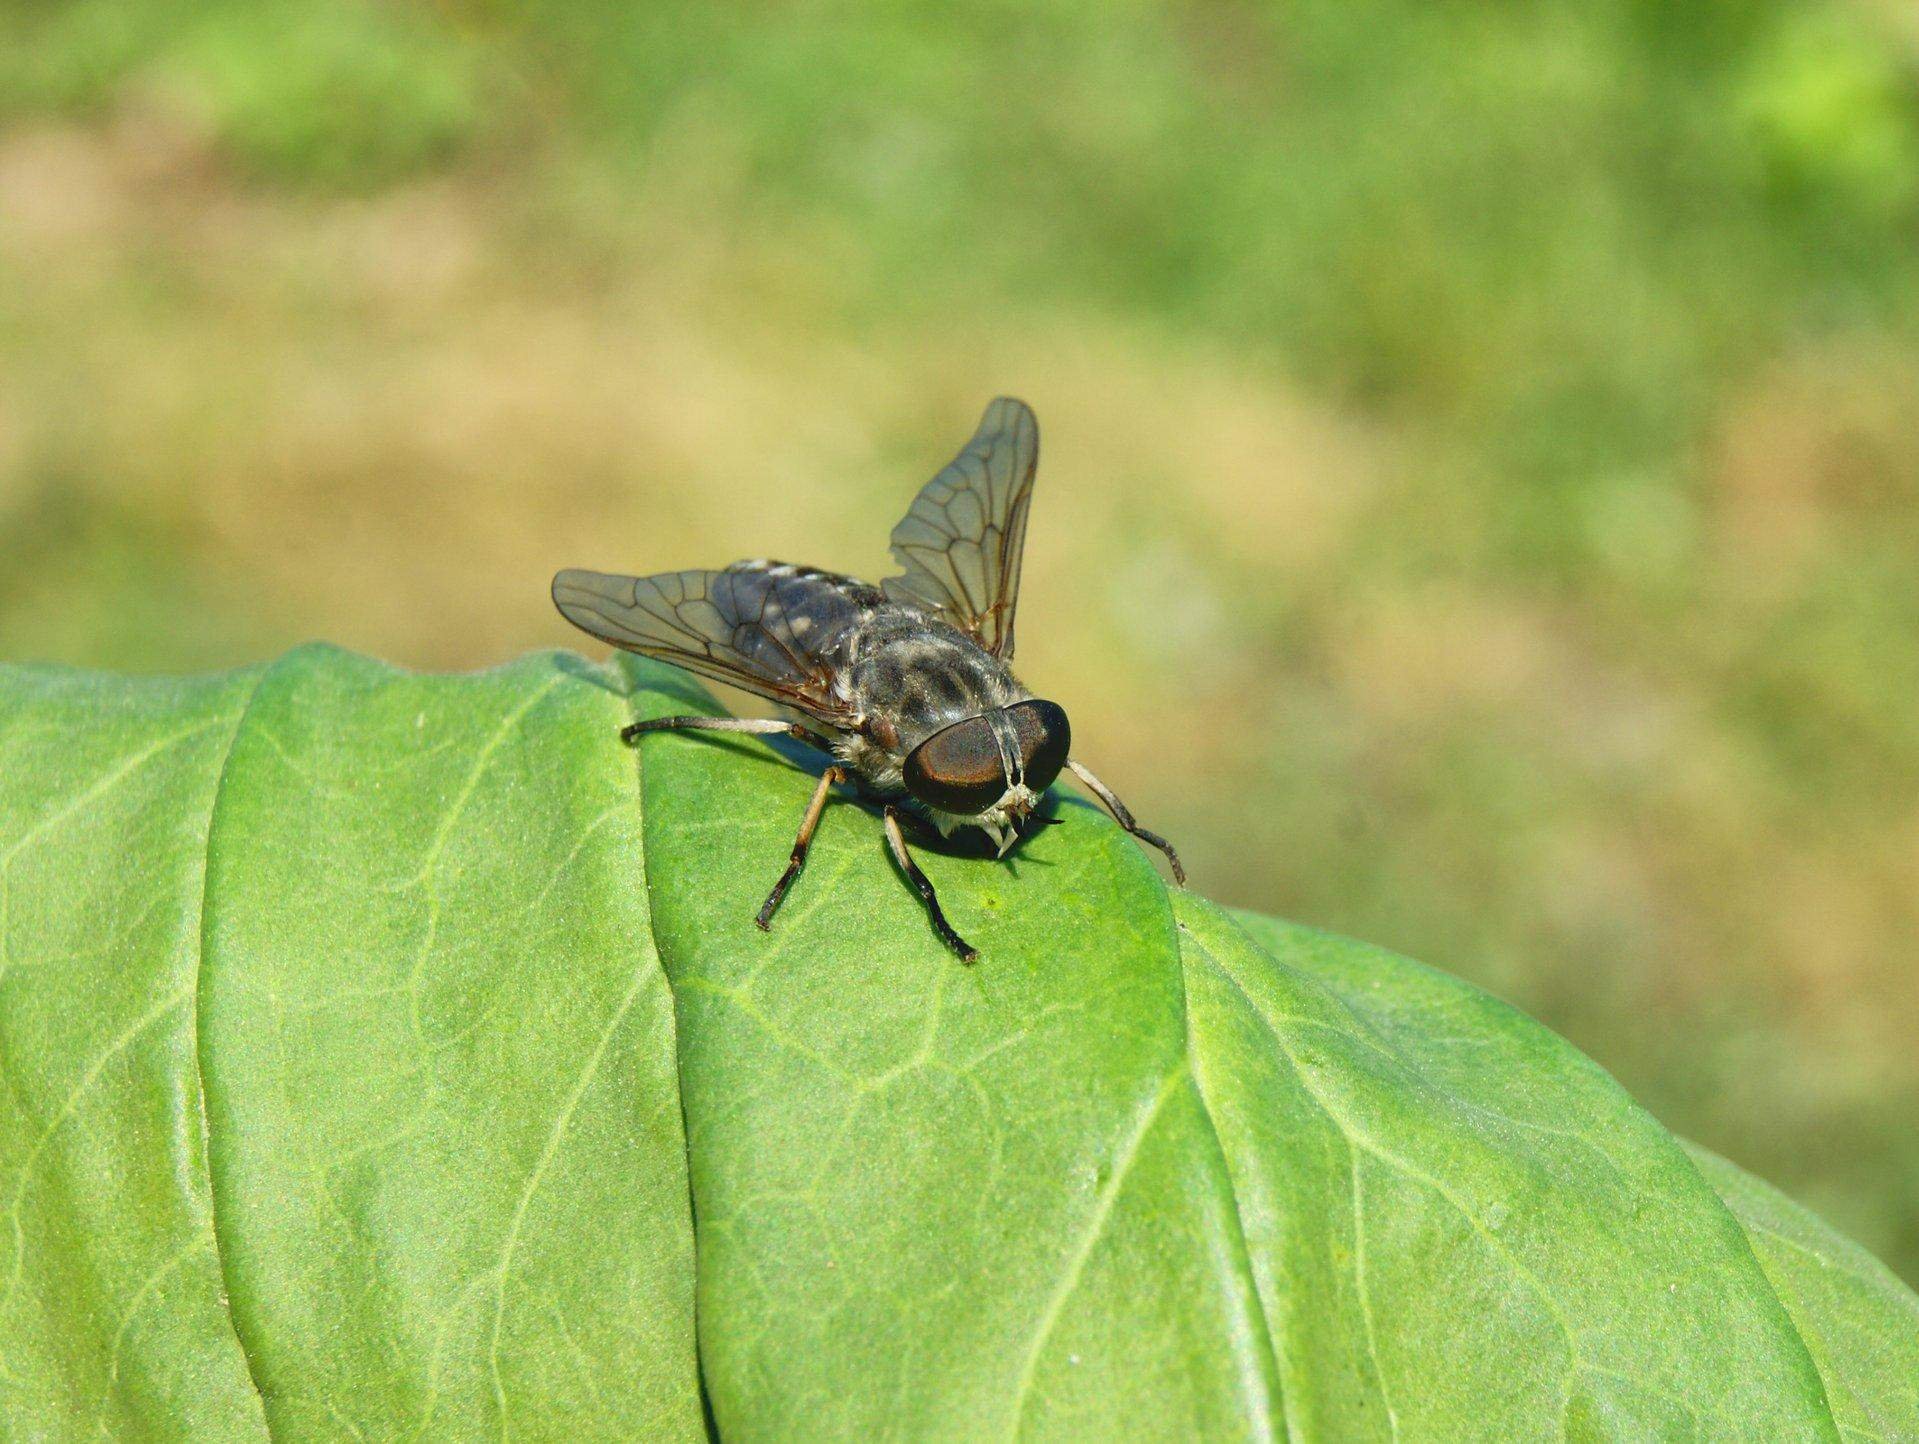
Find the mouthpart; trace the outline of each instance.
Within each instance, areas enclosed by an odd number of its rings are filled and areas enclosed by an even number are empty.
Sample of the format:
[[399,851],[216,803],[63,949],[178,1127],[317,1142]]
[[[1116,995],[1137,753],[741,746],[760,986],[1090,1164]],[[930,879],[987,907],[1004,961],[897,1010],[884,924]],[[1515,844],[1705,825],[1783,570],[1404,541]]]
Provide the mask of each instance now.
[[994,839],[998,855],[1003,857],[1023,834],[1020,826],[1032,813],[1041,798],[1022,783],[1008,788],[999,801],[976,819],[974,823]]

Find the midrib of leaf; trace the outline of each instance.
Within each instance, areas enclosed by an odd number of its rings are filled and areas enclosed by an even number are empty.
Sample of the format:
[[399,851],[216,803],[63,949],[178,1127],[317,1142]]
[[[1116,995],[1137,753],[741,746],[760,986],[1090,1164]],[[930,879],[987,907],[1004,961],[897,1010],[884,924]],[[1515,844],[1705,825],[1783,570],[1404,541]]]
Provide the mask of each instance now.
[[[1248,1241],[1235,1163],[1220,1134],[1208,1088],[1203,1050],[1197,1046],[1192,1018],[1184,947],[1176,941],[1181,989],[1181,1008],[1186,1046],[1185,1071],[1196,1094],[1210,1141],[1227,1186],[1235,1268],[1242,1274],[1244,1296],[1251,1301],[1247,1311],[1249,1325],[1257,1340],[1257,1350],[1263,1369],[1262,1390],[1268,1401],[1268,1417],[1259,1421],[1264,1436],[1270,1438],[1272,1420],[1277,1419],[1283,1439],[1290,1441],[1297,1435],[1289,1409],[1290,1394],[1277,1317],[1261,1286]],[[1175,922],[1176,929],[1183,935],[1183,926]]]
[[[631,804],[640,819],[642,844],[639,850],[640,885],[649,897],[648,917],[653,949],[661,961],[660,977],[670,997],[674,1052],[675,1104],[679,1111],[681,1137],[687,1141],[686,1206],[694,1227],[695,1245],[694,1327],[695,1337],[695,1359],[702,1429],[709,1442],[720,1438],[712,1406],[705,1351],[699,1344],[701,1326],[698,1269],[698,1206],[692,1182],[690,1131],[685,1109],[685,1091],[681,1072],[682,1052],[679,1042],[681,1026],[681,1002],[657,927],[657,899],[650,849],[645,843],[647,821],[642,777],[643,749],[633,746],[630,772],[633,782]],[[632,721],[644,720],[639,701],[641,682],[637,666],[626,657],[617,657],[608,670],[623,681],[627,715]]]
[[266,675],[264,668],[255,678],[239,708],[221,754],[199,855],[200,873],[197,914],[190,929],[195,942],[192,1009],[193,1025],[192,1043],[194,1103],[200,1126],[208,1212],[208,1228],[220,1274],[223,1309],[260,1412],[260,1426],[268,1440],[274,1437],[252,1351],[232,1304],[234,1281],[219,1220],[218,1189],[214,1175],[214,1155],[207,1101],[207,1075],[203,1051],[205,990],[203,985],[208,944],[206,925],[213,839],[219,820],[233,751]]
[[[1919,1437],[1919,1300],[1888,1269],[1856,1245],[1829,1232],[1809,1211],[1705,1148],[1690,1143],[1683,1145],[1691,1161],[1726,1204],[1751,1243],[1758,1262],[1814,1361],[1832,1414],[1843,1436],[1874,1440]],[[1762,1241],[1774,1242],[1815,1267],[1821,1277],[1838,1276],[1890,1315],[1886,1346],[1895,1347],[1901,1338],[1909,1367],[1895,1377],[1912,1430],[1908,1435],[1897,1421],[1888,1421],[1883,1411],[1895,1403],[1891,1391],[1869,1381],[1864,1389],[1838,1371],[1853,1364],[1855,1352],[1819,1339],[1816,1302],[1789,1291],[1789,1280],[1780,1264],[1759,1247]],[[1839,1417],[1850,1410],[1870,1414],[1873,1427]],[[1798,1236],[1811,1232],[1818,1246]],[[1769,1210],[1774,1218],[1769,1222],[1759,1216]]]
[[1832,1431],[1833,1439],[1840,1439],[1846,1431],[1840,1423],[1832,1401],[1825,1370],[1820,1364],[1795,1312],[1788,1304],[1772,1271],[1766,1267],[1754,1243],[1751,1230],[1741,1221],[1699,1168],[1696,1161],[1674,1142],[1698,1178],[1701,1185],[1712,1196],[1735,1227],[1770,1303],[1783,1335],[1795,1345],[1803,1362],[1802,1374],[1814,1392],[1816,1407]]

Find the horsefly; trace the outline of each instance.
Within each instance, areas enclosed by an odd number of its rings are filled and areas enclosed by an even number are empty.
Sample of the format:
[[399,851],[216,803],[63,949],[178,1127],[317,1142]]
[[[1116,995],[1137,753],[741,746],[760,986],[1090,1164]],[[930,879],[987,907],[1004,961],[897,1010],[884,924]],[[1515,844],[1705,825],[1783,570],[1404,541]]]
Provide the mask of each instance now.
[[630,724],[620,734],[627,742],[654,731],[685,730],[788,735],[828,755],[784,870],[755,917],[764,931],[799,872],[833,784],[848,781],[883,804],[884,831],[893,857],[924,903],[938,937],[965,962],[978,956],[945,918],[932,885],[909,853],[901,822],[925,818],[944,834],[975,827],[992,839],[1001,855],[1042,819],[1034,809],[1062,769],[1071,771],[1131,834],[1163,852],[1181,885],[1184,873],[1170,843],[1140,826],[1117,796],[1070,754],[1071,729],[1063,707],[1030,693],[1010,671],[1023,544],[1039,452],[1035,414],[1020,400],[999,397],[989,405],[967,446],[921,490],[891,536],[891,551],[904,572],[875,585],[822,569],[766,560],[637,577],[568,569],[555,576],[551,595],[565,618],[605,642],[747,690],[781,704],[803,719],[668,716]]

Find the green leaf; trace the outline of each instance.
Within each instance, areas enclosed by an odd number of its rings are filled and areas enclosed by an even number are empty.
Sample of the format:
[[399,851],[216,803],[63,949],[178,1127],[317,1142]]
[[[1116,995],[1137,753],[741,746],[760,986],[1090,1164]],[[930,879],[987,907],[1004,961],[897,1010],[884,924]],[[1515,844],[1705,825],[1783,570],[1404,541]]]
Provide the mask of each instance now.
[[474,679],[414,677],[330,649],[305,649],[262,672],[200,684],[133,683],[39,671],[7,674],[0,723],[0,1049],[0,1179],[12,1229],[11,1284],[0,1307],[0,1417],[32,1422],[26,1437],[264,1437],[672,1436],[701,1432],[692,1326],[692,1238],[674,1063],[672,1006],[648,924],[634,762],[611,738],[626,711],[621,697],[544,656]]
[[1919,1438],[1919,1301],[1884,1266],[1858,1246],[1832,1232],[1812,1214],[1707,1150],[1688,1144],[1689,1151],[1744,1228],[1771,1283],[1819,1367],[1836,1422],[1846,1439],[1887,1441]]
[[231,677],[162,683],[23,668],[0,671],[0,1343],[0,1417],[23,1438],[664,1438],[701,1435],[1418,1438],[1919,1438],[1919,1302],[1869,1258],[1725,1162],[1684,1149],[1573,1049],[1494,999],[1391,954],[1171,894],[1135,843],[1079,801],[1002,863],[924,849],[920,859],[982,962],[963,968],[938,944],[865,809],[835,804],[770,935],[751,922],[789,847],[813,777],[759,741],[661,733],[627,749],[613,735],[628,718],[713,707],[681,673],[543,654],[473,678],[419,677],[318,647]]

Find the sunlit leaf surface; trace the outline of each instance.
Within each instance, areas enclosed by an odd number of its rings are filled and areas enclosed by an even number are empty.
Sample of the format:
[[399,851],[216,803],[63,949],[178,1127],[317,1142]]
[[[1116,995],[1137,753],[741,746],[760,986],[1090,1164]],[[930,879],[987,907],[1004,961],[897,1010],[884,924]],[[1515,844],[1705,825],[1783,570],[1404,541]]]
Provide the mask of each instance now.
[[1079,802],[1002,863],[928,849],[922,861],[982,961],[965,969],[943,949],[886,855],[877,818],[847,798],[827,811],[809,865],[768,935],[751,918],[785,859],[812,777],[762,743],[663,733],[623,748],[623,720],[713,705],[680,673],[543,654],[477,677],[420,677],[320,647],[243,674],[171,683],[18,668],[0,673],[0,1424],[13,1439],[911,1437],[1919,1439],[1919,1302],[1870,1258],[1728,1163],[1684,1149],[1569,1046],[1483,993],[1387,953],[1168,893],[1145,854]]

